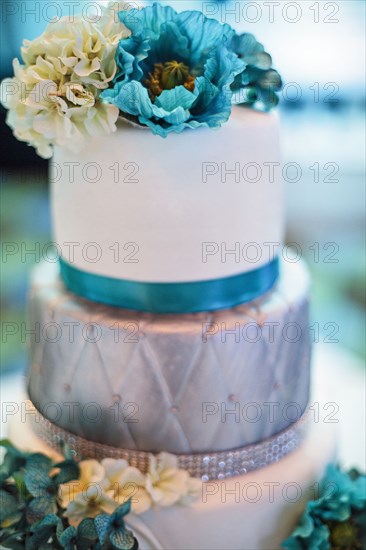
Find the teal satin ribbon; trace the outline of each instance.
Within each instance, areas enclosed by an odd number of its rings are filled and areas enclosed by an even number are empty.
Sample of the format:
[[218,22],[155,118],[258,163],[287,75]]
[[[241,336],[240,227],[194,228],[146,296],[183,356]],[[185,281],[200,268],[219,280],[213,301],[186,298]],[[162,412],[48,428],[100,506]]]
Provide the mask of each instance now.
[[228,277],[217,279],[193,282],[161,283],[139,282],[102,276],[83,271],[60,259],[61,277],[66,287],[72,292],[87,299],[123,308],[154,313],[173,313],[178,314],[217,310],[228,308],[253,300],[271,289],[279,276],[279,261],[277,257],[268,264],[251,271]]

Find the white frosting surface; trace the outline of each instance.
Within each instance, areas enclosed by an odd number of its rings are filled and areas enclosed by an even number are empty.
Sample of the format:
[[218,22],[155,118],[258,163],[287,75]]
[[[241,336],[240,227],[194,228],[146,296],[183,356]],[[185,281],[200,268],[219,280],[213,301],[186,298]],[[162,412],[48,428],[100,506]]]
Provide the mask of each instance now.
[[63,258],[74,266],[90,273],[131,280],[153,282],[189,282],[224,277],[255,269],[273,259],[273,246],[265,243],[281,243],[283,235],[282,210],[282,183],[277,115],[256,112],[242,107],[234,107],[230,120],[218,130],[200,129],[171,135],[166,139],[154,135],[147,129],[133,126],[121,121],[117,132],[94,142],[80,157],[56,148],[51,170],[54,238],[62,250]]

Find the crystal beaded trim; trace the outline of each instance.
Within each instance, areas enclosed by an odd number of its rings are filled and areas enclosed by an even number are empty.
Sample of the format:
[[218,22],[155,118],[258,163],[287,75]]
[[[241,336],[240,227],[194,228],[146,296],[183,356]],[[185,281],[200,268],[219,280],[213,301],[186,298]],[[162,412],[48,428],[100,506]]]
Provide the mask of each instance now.
[[[200,478],[205,481],[226,479],[235,476],[242,475],[277,462],[300,445],[305,435],[307,426],[307,414],[305,413],[300,419],[281,432],[259,443],[231,450],[210,453],[182,454],[176,455],[179,468],[186,470],[193,477]],[[124,459],[143,473],[147,473],[151,453],[141,451],[121,449],[85,439],[58,427],[47,419],[29,401],[29,406],[35,412],[31,416],[32,428],[36,435],[53,449],[60,451],[62,445],[67,444],[77,460],[88,459],[92,458],[98,460],[105,458]]]

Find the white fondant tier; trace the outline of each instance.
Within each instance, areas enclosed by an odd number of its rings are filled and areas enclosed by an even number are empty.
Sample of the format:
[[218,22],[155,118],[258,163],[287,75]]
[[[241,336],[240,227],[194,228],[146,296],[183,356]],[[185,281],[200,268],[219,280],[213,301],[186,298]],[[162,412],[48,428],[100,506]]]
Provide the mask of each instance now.
[[[306,501],[317,495],[317,483],[323,475],[327,464],[334,461],[336,456],[336,425],[321,422],[312,424],[305,441],[298,449],[277,463],[252,473],[222,481],[203,483],[201,496],[190,506],[177,505],[165,508],[155,507],[140,515],[130,515],[126,517],[126,522],[134,532],[142,550],[278,550],[283,540],[288,537],[295,526],[304,508]],[[21,418],[13,416],[9,434],[12,441],[23,449],[48,453],[55,456],[54,452],[35,436],[29,426]]]
[[31,344],[28,389],[31,400],[44,416],[61,428],[92,441],[124,449],[155,452],[166,451],[179,454],[202,453],[233,449],[259,442],[285,429],[301,416],[309,400],[310,348],[308,325],[308,276],[304,264],[282,264],[280,281],[275,289],[256,301],[229,310],[191,315],[154,315],[99,305],[68,293],[60,282],[55,264],[43,264],[36,269],[32,281],[29,306],[31,329],[39,329]]
[[120,121],[118,131],[93,142],[81,156],[56,148],[51,168],[54,239],[61,249],[63,259],[74,267],[89,273],[120,279],[144,282],[192,282],[226,277],[253,270],[270,262],[283,237],[282,194],[282,174],[280,163],[278,120],[277,115],[261,113],[242,107],[234,107],[230,119],[220,130],[203,129],[171,135],[166,139],[155,136],[149,130]]

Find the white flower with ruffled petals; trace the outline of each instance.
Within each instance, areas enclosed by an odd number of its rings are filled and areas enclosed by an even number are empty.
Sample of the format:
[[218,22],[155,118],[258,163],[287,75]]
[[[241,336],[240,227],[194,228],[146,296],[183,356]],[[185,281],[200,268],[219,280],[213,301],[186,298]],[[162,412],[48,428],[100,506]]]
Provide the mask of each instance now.
[[110,490],[108,494],[112,495],[112,498],[118,502],[118,504],[122,504],[131,499],[131,509],[133,513],[140,514],[151,508],[151,499],[145,487],[146,477],[141,471],[134,467],[129,466],[128,462],[124,460],[103,459],[102,464],[105,470],[106,478],[110,485]]
[[63,484],[60,488],[60,494],[62,505],[67,510],[63,513],[68,519],[70,524],[76,526],[86,517],[94,517],[103,512],[110,514],[115,510],[117,504],[108,492],[109,484],[105,477],[105,471],[103,466],[95,460],[85,460],[80,463],[80,476],[78,480]]
[[131,33],[117,18],[116,10],[130,7],[122,3],[118,7],[114,1],[106,7],[100,7],[101,13],[92,23],[80,16],[71,21],[67,16],[50,23],[44,33],[33,41],[25,40],[21,49],[23,65],[16,58],[13,63],[15,77],[6,79],[1,83],[0,101],[8,109],[7,122],[18,139],[26,142],[35,147],[40,157],[49,158],[52,154],[52,147],[56,145],[77,152],[83,149],[92,138],[115,131],[119,110],[116,106],[104,103],[99,97],[101,92],[109,86],[116,73],[115,51],[119,41]]
[[170,506],[179,502],[187,503],[197,495],[203,483],[199,480],[195,480],[189,476],[188,472],[178,468],[178,462],[176,457],[168,453],[161,453],[157,456],[151,455],[150,460],[149,470],[146,476],[146,489],[154,503],[163,506]]
[[190,504],[199,494],[203,483],[198,479],[191,478],[186,471],[178,468],[177,457],[168,453],[162,453],[156,456],[150,454],[149,472],[145,475],[136,468],[129,465],[127,461],[122,459],[117,460],[109,458],[103,459],[100,463],[95,460],[87,460],[80,462],[80,479],[64,484],[60,487],[60,498],[62,505],[66,510],[64,514],[68,519],[71,525],[78,525],[85,517],[94,517],[103,512],[110,514],[120,505],[131,499],[131,511],[136,514],[141,514],[145,512],[152,506],[171,506],[178,503],[183,504]]

